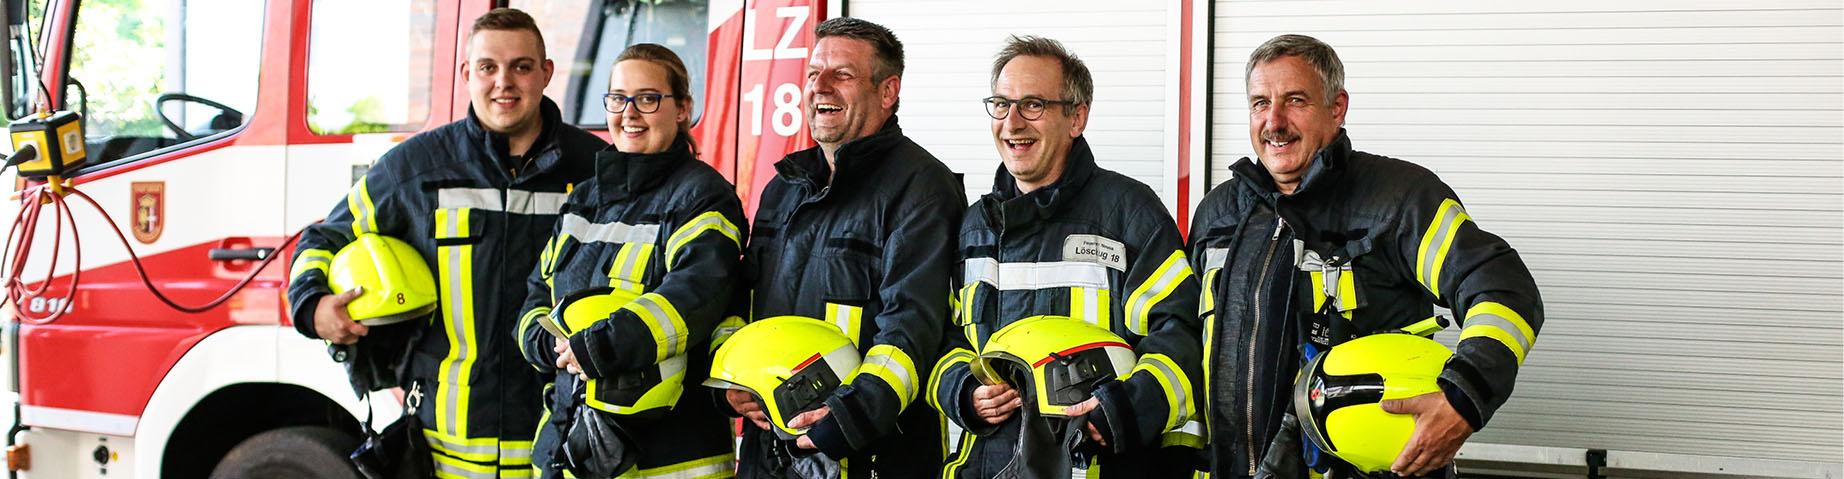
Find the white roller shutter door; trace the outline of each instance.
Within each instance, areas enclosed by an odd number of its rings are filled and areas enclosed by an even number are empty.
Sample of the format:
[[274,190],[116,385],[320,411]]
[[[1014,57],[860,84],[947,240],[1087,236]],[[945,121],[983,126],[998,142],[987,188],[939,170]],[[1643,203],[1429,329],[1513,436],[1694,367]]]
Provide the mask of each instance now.
[[[1844,158],[1844,9],[1837,1],[1649,0],[1616,2],[1565,0],[1544,2],[1219,1],[1214,8],[1210,185],[1227,179],[1226,165],[1250,154],[1243,65],[1254,46],[1280,33],[1307,33],[1335,46],[1347,67],[1348,133],[1358,149],[1411,161],[1431,168],[1456,189],[1481,227],[1505,237],[1522,253],[1542,287],[1547,319],[1511,400],[1472,443],[1545,447],[1650,453],[1769,461],[1734,465],[1808,464],[1834,475],[1844,456]],[[1711,470],[1718,466],[1687,464],[1683,470]]]

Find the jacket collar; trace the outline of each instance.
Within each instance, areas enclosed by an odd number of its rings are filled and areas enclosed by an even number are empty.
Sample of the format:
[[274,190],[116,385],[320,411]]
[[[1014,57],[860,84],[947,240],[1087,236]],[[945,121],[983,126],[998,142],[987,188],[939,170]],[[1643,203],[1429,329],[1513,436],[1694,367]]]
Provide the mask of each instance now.
[[803,184],[819,189],[829,186],[829,178],[846,178],[871,172],[889,160],[885,153],[905,139],[894,113],[878,131],[868,136],[847,142],[835,152],[835,162],[839,171],[834,175],[820,147],[814,147],[791,154],[775,164],[777,173],[793,183]]
[[1072,143],[1066,158],[1063,173],[1057,181],[1026,194],[1021,195],[1014,176],[1001,164],[996,173],[993,191],[981,200],[987,205],[987,209],[1000,214],[998,218],[989,218],[1009,229],[1034,223],[1054,215],[1075,201],[1098,170],[1092,151],[1083,136],[1078,136]]
[[[526,157],[534,157],[532,171],[544,171],[550,169],[562,160],[561,155],[553,154],[557,147],[559,131],[563,123],[560,109],[549,97],[541,97],[540,114],[542,129],[526,153]],[[523,166],[524,161],[516,161],[509,153],[509,141],[506,135],[489,131],[482,125],[471,104],[467,112],[466,130],[476,144],[481,145],[496,166],[496,170],[504,172],[506,167]],[[521,171],[521,176],[530,174]]]
[[612,144],[595,154],[596,197],[606,199],[617,199],[635,196],[659,187],[670,174],[693,160],[688,137],[680,135],[668,149],[662,152],[645,154],[620,152]]
[[[1300,184],[1291,196],[1302,197],[1315,193],[1326,188],[1317,185],[1334,182],[1333,178],[1343,170],[1343,166],[1353,151],[1350,140],[1345,129],[1340,128],[1339,132],[1331,142],[1315,154]],[[1231,166],[1232,173],[1237,177],[1246,180],[1238,182],[1242,187],[1271,203],[1276,202],[1283,195],[1279,192],[1271,175],[1266,169],[1246,156]]]

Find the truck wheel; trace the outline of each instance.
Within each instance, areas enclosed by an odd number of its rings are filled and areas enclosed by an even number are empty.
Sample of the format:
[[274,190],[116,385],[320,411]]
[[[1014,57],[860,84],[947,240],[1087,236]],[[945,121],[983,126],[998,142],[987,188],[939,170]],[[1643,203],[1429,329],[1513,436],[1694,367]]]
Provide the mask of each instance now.
[[358,439],[327,427],[317,426],[295,426],[260,433],[239,443],[219,462],[210,475],[210,479],[301,478],[324,478],[361,479],[349,459],[348,454],[358,446]]

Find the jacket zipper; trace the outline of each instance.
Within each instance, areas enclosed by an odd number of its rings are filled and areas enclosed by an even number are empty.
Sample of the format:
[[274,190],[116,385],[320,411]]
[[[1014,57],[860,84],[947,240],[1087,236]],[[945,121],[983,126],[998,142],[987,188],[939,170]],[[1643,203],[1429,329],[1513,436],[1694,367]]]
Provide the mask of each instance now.
[[1256,360],[1255,354],[1259,344],[1260,323],[1263,317],[1262,310],[1264,291],[1267,281],[1266,277],[1282,233],[1286,225],[1284,219],[1277,215],[1277,222],[1258,274],[1253,300],[1253,314],[1249,323],[1252,329],[1248,350],[1247,373],[1245,387],[1247,398],[1245,402],[1245,441],[1248,451],[1248,474],[1254,477],[1260,458],[1256,453],[1257,444],[1254,440],[1255,427],[1253,414],[1255,397],[1255,382]]

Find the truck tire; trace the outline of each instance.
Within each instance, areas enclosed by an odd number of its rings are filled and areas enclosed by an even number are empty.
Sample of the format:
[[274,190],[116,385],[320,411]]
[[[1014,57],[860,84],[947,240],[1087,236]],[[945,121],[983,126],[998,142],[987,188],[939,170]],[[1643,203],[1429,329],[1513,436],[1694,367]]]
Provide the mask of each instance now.
[[358,439],[330,428],[321,426],[296,426],[272,430],[255,435],[239,443],[219,462],[210,475],[210,479],[308,478],[362,479],[348,458],[348,454],[359,445]]

